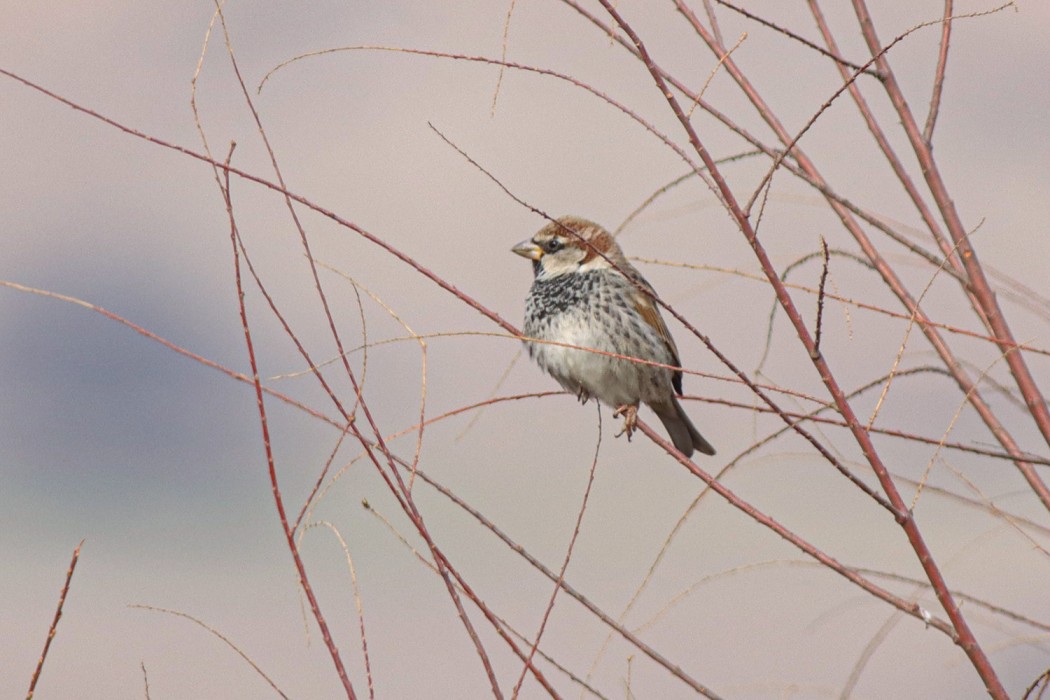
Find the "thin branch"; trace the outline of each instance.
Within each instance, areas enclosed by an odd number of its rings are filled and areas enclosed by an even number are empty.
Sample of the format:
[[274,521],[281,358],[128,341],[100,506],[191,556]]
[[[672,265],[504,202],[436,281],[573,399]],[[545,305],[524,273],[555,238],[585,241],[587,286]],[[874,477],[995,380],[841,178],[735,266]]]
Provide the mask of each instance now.
[[[1034,421],[1045,441],[1050,445],[1050,409],[1024,358],[1023,353],[1010,351],[1015,342],[1012,332],[973,248],[954,202],[941,175],[931,149],[923,140],[917,124],[886,57],[879,47],[880,43],[871,17],[863,0],[853,0],[853,6],[866,42],[885,78],[883,85],[898,116],[919,163],[927,184],[955,245],[968,278],[973,296],[990,326]],[[976,402],[976,391],[971,402],[1007,451],[1021,453],[1013,437],[992,413],[991,409]],[[1050,490],[1031,464],[1018,459],[1016,463],[1023,476],[1046,509],[1050,511]],[[996,8],[968,16],[983,16],[1015,5],[1011,1]],[[988,689],[998,693],[1002,685]],[[970,387],[960,385],[964,392],[969,392]]]
[[818,355],[820,354],[820,344],[822,332],[822,324],[824,307],[825,291],[825,287],[828,275],[830,256],[829,249],[826,241],[822,235],[820,239],[822,251],[822,267],[818,285],[817,304],[813,350],[812,352]]
[[[594,455],[589,472],[588,479],[575,524],[557,580],[542,617],[540,626],[536,634],[529,653],[528,659],[530,663],[537,650],[554,606],[558,593],[561,589],[581,527],[584,514],[589,500],[599,458],[602,439],[602,423],[600,406],[596,402],[597,414],[597,436]],[[512,693],[512,698],[517,698],[525,678],[527,670],[527,664],[522,669]]]
[[[868,429],[872,434],[880,434],[909,441],[1013,462],[1017,456],[1002,451],[956,442],[943,441],[942,438],[935,438],[897,429],[873,426]],[[816,412],[805,413],[786,411],[786,415],[799,423],[811,422],[845,428],[850,427],[843,419],[816,415]],[[773,413],[768,407],[747,403],[709,397],[696,397],[685,395],[685,399],[698,399],[706,403],[730,407],[752,412]],[[1026,460],[1034,464],[1050,466],[1050,458],[1032,454],[1024,454]],[[772,435],[779,436],[792,428],[785,426]],[[897,377],[905,375],[909,370],[897,372]],[[921,371],[929,371],[929,368],[916,368]],[[881,383],[886,379],[883,377],[876,381]],[[941,369],[941,373],[948,374]]]
[[140,666],[143,675],[144,689],[145,700],[151,700],[150,696],[148,675],[145,667],[144,662],[140,661]]
[[[797,144],[831,105],[845,92],[852,87],[862,73],[858,69],[850,75],[817,110],[796,134],[786,142],[785,146],[777,155],[768,171],[743,209],[744,213],[749,214],[758,195],[763,192],[766,186],[780,166],[782,160],[794,151]],[[864,65],[864,69],[874,64],[895,46],[916,31],[938,23],[939,20],[919,24],[909,29],[896,37],[875,56]],[[675,0],[677,5],[682,6],[681,0]]]
[[[518,334],[517,330],[499,316],[437,275],[385,241],[349,221],[278,184],[216,160],[209,156],[141,132],[80,105],[7,70],[0,68],[0,73],[78,111],[101,121],[123,132],[159,146],[173,150],[280,193],[353,231],[387,251],[438,285],[513,334]],[[447,560],[436,550],[436,546],[426,533],[425,527],[411,504],[402,501],[403,507],[434,551],[440,566],[447,566]],[[257,393],[270,393],[263,389],[257,373],[249,380],[256,388]],[[351,432],[366,445],[367,441],[351,421]],[[538,670],[532,667],[532,671],[542,684],[546,682]],[[378,431],[366,409],[366,417],[378,435]],[[462,618],[466,627],[473,632],[472,626],[463,614]],[[375,465],[382,471],[374,455],[370,455]],[[454,602],[459,606],[458,596],[453,592]],[[379,445],[389,457],[385,447],[380,440]],[[398,488],[388,480],[388,486],[393,489]],[[473,639],[480,645],[475,633]],[[504,637],[515,649],[512,641]]]
[[719,42],[720,43],[724,43],[719,22],[718,21],[711,0],[703,0],[704,9],[713,32]]
[[[437,568],[420,553],[393,525],[390,520],[376,510],[367,500],[363,500],[362,505],[366,511],[379,520],[395,538],[413,554],[417,560],[433,573],[438,574]],[[537,653],[585,691],[602,700],[610,700],[606,696],[552,657],[542,649],[537,649]],[[522,634],[516,630],[503,618],[498,618],[502,626],[520,640],[531,646],[531,642]]]
[[[939,601],[951,620],[952,637],[963,649],[991,692],[1005,696],[1001,683],[953,598],[913,516],[905,511],[905,505],[888,470],[875,449],[869,434],[859,422],[829,366],[818,354],[813,363],[837,407],[849,424],[856,441],[876,475],[919,562],[930,580]],[[637,50],[639,57],[687,135],[690,143],[706,166],[711,177],[720,191],[728,209],[762,266],[806,350],[813,351],[812,339],[793,302],[777,276],[763,246],[709,153],[700,140],[637,33],[620,15],[609,0],[599,0],[612,19],[629,37]],[[691,10],[680,0],[675,0],[676,6],[700,34],[704,33]],[[667,451],[684,463],[690,462],[671,448]],[[648,428],[645,433],[652,439],[663,439]],[[725,65],[731,67],[735,64],[730,60]]]
[[[1038,676],[1026,689],[1020,700],[1042,700],[1044,694],[1050,687],[1050,668]],[[1039,694],[1035,694],[1037,690]]]
[[[284,700],[289,698],[264,671],[236,644],[216,629],[207,624],[200,619],[181,611],[143,604],[130,604],[129,608],[162,613],[186,619],[201,627],[220,640],[236,653]],[[143,674],[145,679],[145,669],[143,664]],[[148,680],[146,685],[148,694]]]
[[[889,139],[859,88],[845,69],[839,66],[839,73],[844,83],[848,83],[850,94],[876,144],[922,220],[925,227],[949,263],[948,269],[958,281],[965,292],[969,295],[968,280],[958,258],[952,255],[953,248],[943,231],[940,224],[891,144]],[[837,51],[837,44],[817,0],[807,0],[811,13],[826,43],[831,50]],[[979,305],[971,298],[971,305],[979,311]],[[987,320],[979,313],[987,329]]]
[[[767,284],[768,280],[765,276],[730,268],[634,256],[629,256],[629,261],[679,268],[724,273]],[[912,316],[859,300],[826,291],[826,298],[899,320],[910,321]],[[927,321],[931,326],[954,334],[997,344],[997,339],[992,336],[945,323],[931,320]],[[818,291],[814,288],[787,281],[786,274],[788,270],[821,255],[815,252],[806,255],[790,264],[781,275],[782,280],[787,288],[803,291],[815,295]],[[851,259],[869,269],[876,270],[867,259],[844,250],[831,249],[831,255]],[[1035,354],[1050,356],[1050,349],[1043,348],[1026,343],[1017,343],[1013,348]]]
[[[283,175],[261,119],[243,79],[236,59],[228,29],[220,3],[216,0],[216,8],[224,34],[229,59],[246,105],[250,112],[268,156],[277,182],[282,189],[287,189]],[[321,303],[331,336],[340,354],[343,355],[343,345],[327,297],[322,286],[317,268],[314,262],[307,234],[301,223],[294,207],[292,198],[285,194],[284,202],[297,232],[307,260],[318,299]],[[349,415],[336,400],[336,405],[343,414],[346,421],[351,420]],[[349,376],[352,372],[344,358],[344,369]]]
[[[516,0],[510,0],[504,23],[501,46],[501,61],[506,61],[507,53],[509,32],[512,18],[516,4]],[[494,89],[490,112],[490,116],[495,116],[497,103],[505,71],[505,66],[500,66],[497,79],[496,85]]]
[[355,700],[356,696],[337,647],[330,633],[327,622],[320,608],[311,586],[295,540],[294,531],[289,524],[277,478],[275,461],[270,436],[269,425],[255,351],[248,319],[241,274],[240,251],[237,242],[237,231],[227,182],[223,190],[231,229],[230,236],[233,256],[239,313],[253,381],[265,455],[272,493],[286,541],[299,577],[300,586],[307,597],[312,612],[321,632],[322,637],[349,700]]
[[[695,171],[689,171],[660,187],[649,196],[624,219],[612,232],[613,237],[618,237],[632,221],[663,195],[688,179],[696,176]],[[716,163],[721,164],[733,162],[764,153],[760,150],[752,150],[732,155],[717,160]]]
[[63,607],[70,588],[71,582],[84,540],[82,539],[75,548],[73,553],[63,586],[61,590],[54,616],[49,628],[42,653],[32,676],[27,694],[26,700],[32,700],[44,664],[53,640],[56,634],[58,624],[62,616]]
[[[822,290],[805,287],[801,285],[788,283],[788,278],[794,270],[812,260],[823,257],[824,253],[820,250],[806,254],[786,265],[780,274],[780,278],[786,287],[812,292],[820,299]],[[761,374],[773,348],[774,330],[774,323],[780,308],[779,302],[775,297],[771,304],[766,329],[766,335],[762,355],[755,370],[756,374]],[[839,257],[855,262],[865,268],[872,269],[870,262],[849,250],[827,249],[827,255]],[[743,274],[742,276],[768,283],[767,279],[763,276]],[[837,295],[829,294],[824,289],[823,296],[840,301],[846,301]],[[895,317],[899,315],[887,310],[882,310],[888,315]],[[857,303],[859,307],[866,308],[863,304]],[[872,309],[878,311],[879,306]]]
[[657,444],[662,447],[690,472],[699,478],[731,505],[766,527],[823,565],[836,572],[869,593],[911,616],[924,622],[944,633],[955,641],[956,631],[953,626],[940,619],[934,618],[928,621],[926,614],[919,606],[895,595],[857,574],[855,569],[844,565],[789,530],[773,518],[761,512],[738,496],[679,452],[655,430],[646,423],[639,419],[637,423],[638,429]]
[[856,687],[864,670],[879,647],[883,644],[902,617],[901,612],[895,610],[890,613],[879,628],[872,635],[858,656],[857,660],[853,665],[839,695],[842,700],[852,697]]
[[[630,644],[698,693],[712,699],[719,697],[714,691],[690,676],[684,670],[623,626],[614,620],[597,605],[563,579],[559,587],[567,594],[576,600],[605,624],[616,631]],[[420,469],[418,476],[426,483],[473,517],[507,546],[552,582],[558,581],[558,575],[533,556],[475,508]]]
[[923,140],[928,147],[932,147],[933,132],[939,112],[944,85],[952,25],[953,5],[953,0],[945,0],[944,18],[942,24],[942,33],[939,47],[937,67],[934,78],[929,110],[923,133]]
[[[720,4],[755,22],[767,27],[831,59],[837,64],[878,79],[882,79],[877,71],[867,66],[861,66],[843,58],[834,50],[830,51],[818,45],[791,31],[731,3],[726,0],[715,0]],[[723,43],[721,37],[715,34],[715,38],[719,45]]]
[[[895,357],[886,382],[867,423],[869,428],[873,425],[888,394],[897,370],[902,360],[909,341],[910,336],[916,322],[916,317],[914,313],[907,324],[897,353]],[[916,301],[916,310],[922,304],[941,271],[946,268],[949,257],[945,258],[945,263],[934,271],[921,291]],[[975,382],[971,391],[976,391],[977,383]],[[958,409],[961,413],[962,406]]]
[[[376,45],[357,45],[326,49],[297,55],[277,65],[266,74],[260,82],[257,90],[261,91],[266,82],[276,73],[293,63],[308,58],[335,53],[359,51],[377,51],[399,53],[494,65],[524,71],[555,78],[571,84],[590,93],[625,114],[661,141],[681,158],[703,179],[702,169],[692,161],[687,152],[679,146],[636,112],[599,90],[573,76],[548,69],[485,57],[426,50]],[[715,191],[713,185],[708,184],[709,188]]]
[[[81,299],[37,288],[30,287],[6,280],[0,280],[0,286],[68,303],[99,314],[124,326],[172,351],[204,366],[214,369],[239,382],[251,385],[254,381],[249,376],[233,370],[178,345],[111,311]],[[332,426],[340,430],[344,428],[345,424],[282,393],[268,387],[263,387],[264,393]]]
[[328,458],[311,491],[307,496],[292,528],[293,531],[298,530],[303,521],[305,515],[314,503],[314,499],[320,488],[349,430],[349,425],[343,427],[337,440],[335,445],[330,453]]
[[358,620],[359,636],[361,644],[361,648],[370,700],[374,700],[375,696],[374,682],[371,667],[365,623],[362,598],[358,581],[356,569],[348,544],[337,527],[329,521],[319,521],[304,528],[303,535],[305,535],[305,529],[320,526],[326,527],[336,538],[342,548],[350,577],[355,609]]

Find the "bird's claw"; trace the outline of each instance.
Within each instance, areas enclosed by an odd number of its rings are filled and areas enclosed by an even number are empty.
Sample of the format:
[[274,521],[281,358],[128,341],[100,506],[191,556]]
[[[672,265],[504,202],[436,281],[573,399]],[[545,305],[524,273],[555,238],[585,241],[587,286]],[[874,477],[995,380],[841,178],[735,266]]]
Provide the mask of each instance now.
[[637,405],[624,405],[617,408],[612,416],[617,417],[624,416],[624,421],[623,428],[616,434],[616,438],[626,433],[629,442],[636,427],[638,407]]
[[581,404],[585,404],[590,400],[590,395],[581,385],[577,392],[577,398]]

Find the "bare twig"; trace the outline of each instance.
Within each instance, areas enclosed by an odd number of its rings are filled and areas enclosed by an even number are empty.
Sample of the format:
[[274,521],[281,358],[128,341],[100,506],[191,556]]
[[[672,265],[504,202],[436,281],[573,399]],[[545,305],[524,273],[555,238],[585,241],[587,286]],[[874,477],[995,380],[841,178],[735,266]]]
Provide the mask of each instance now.
[[[663,195],[687,180],[696,176],[696,172],[690,171],[661,186],[648,197],[625,218],[611,233],[617,238],[632,221]],[[752,150],[719,159],[715,162],[722,164],[733,162],[757,155],[762,154],[761,150]]]
[[[821,290],[788,283],[788,278],[794,270],[800,267],[809,261],[824,257],[824,250],[809,253],[786,265],[780,275],[781,280],[787,287],[813,292],[818,298],[822,297]],[[762,373],[773,346],[774,332],[774,322],[781,307],[775,297],[771,304],[767,325],[765,342],[762,355],[757,365],[756,374]],[[829,248],[826,253],[830,256],[837,256],[854,262],[868,269],[872,269],[871,263],[851,251]],[[754,275],[743,275],[762,282],[769,282],[764,276]],[[822,296],[840,301],[845,299],[833,294],[827,294],[826,289]],[[893,312],[884,309],[889,316],[899,316]],[[857,307],[868,308],[858,302]]]
[[320,608],[311,586],[295,540],[295,533],[289,524],[277,478],[275,459],[273,453],[261,382],[245,302],[241,273],[240,252],[237,240],[237,230],[227,181],[223,189],[230,225],[235,277],[240,318],[254,385],[263,443],[273,496],[287,544],[299,577],[300,586],[307,598],[312,612],[321,632],[322,637],[349,700],[355,700],[356,696],[337,647],[330,633],[327,622]]
[[812,352],[818,355],[820,354],[820,345],[822,330],[822,324],[824,307],[825,289],[829,268],[830,255],[828,246],[826,241],[822,235],[820,239],[822,251],[822,268],[818,286],[817,305],[813,348]]
[[[818,354],[812,361],[838,409],[849,424],[855,439],[897,514],[898,521],[931,583],[939,601],[951,620],[951,636],[965,652],[991,693],[1005,698],[1005,692],[994,670],[953,598],[913,516],[905,511],[906,507],[885,465],[875,449],[869,434],[860,423],[831,370]],[[803,345],[812,355],[813,341],[793,302],[780,281],[764,249],[746,216],[709,153],[700,140],[637,33],[621,16],[608,0],[599,0],[607,13],[635,45],[639,57],[687,135],[690,143],[708,169],[709,174],[719,190],[730,214],[747,240],[774,288]],[[690,9],[680,0],[675,0],[676,6],[700,34],[706,34]],[[646,433],[651,439],[660,437],[648,429]],[[730,59],[726,64],[732,73],[734,64]],[[679,458],[684,464],[690,460]]]
[[62,616],[63,607],[70,588],[72,577],[79,558],[80,553],[84,540],[81,540],[74,550],[62,589],[59,598],[53,619],[49,628],[47,637],[42,652],[30,681],[29,688],[27,693],[26,700],[32,700],[43,666],[56,633],[58,624]]
[[743,33],[738,39],[736,43],[725,52],[718,60],[715,66],[709,71],[708,76],[700,90],[698,91],[695,99],[687,112],[687,116],[691,118],[695,109],[700,103],[703,97],[714,78],[723,64],[743,43],[747,38],[747,34]]
[[[557,595],[561,589],[565,576],[582,523],[583,518],[589,499],[598,463],[601,445],[602,425],[600,406],[596,402],[597,414],[597,436],[594,455],[591,465],[586,486],[575,524],[558,577],[542,618],[541,623],[530,649],[528,660],[531,661],[539,645],[555,603]],[[527,664],[521,671],[512,693],[512,698],[517,698],[525,678],[527,670]]]
[[[407,548],[427,569],[438,575],[437,568],[429,561],[407,540],[405,536],[394,527],[390,520],[376,510],[368,501],[364,500],[361,505],[385,526],[401,544]],[[552,657],[542,649],[537,649],[537,653],[575,683],[580,686],[582,690],[602,700],[609,700],[606,696]],[[499,618],[501,625],[520,640],[531,646],[529,639],[516,630],[504,618]]]
[[703,0],[703,6],[710,25],[714,34],[720,43],[724,43],[719,24],[711,0]]
[[[0,286],[64,302],[86,309],[118,323],[178,354],[188,358],[202,365],[216,370],[237,381],[250,385],[254,382],[250,376],[233,370],[178,345],[117,314],[99,306],[78,298],[20,284],[6,280],[0,280]],[[268,395],[340,430],[346,425],[326,414],[269,387],[263,387],[263,392]]]
[[[724,273],[767,284],[768,280],[763,276],[736,269],[635,256],[629,256],[630,261],[664,266]],[[826,298],[892,318],[910,321],[912,316],[873,304],[826,291]],[[997,339],[989,335],[946,323],[930,320],[929,324],[933,327],[953,334],[981,340],[995,344]],[[816,288],[788,282],[786,276],[789,269],[816,258],[821,254],[816,252],[805,255],[787,266],[781,276],[786,287],[817,295]],[[855,254],[832,248],[831,255],[850,259],[871,270],[875,269],[868,260]],[[1050,350],[1027,343],[1018,343],[1012,348],[1035,354],[1050,356]]]
[[[998,343],[1033,419],[1045,441],[1050,445],[1050,409],[1024,358],[1023,353],[1010,351],[1014,337],[974,250],[967,237],[967,232],[930,148],[924,141],[901,88],[881,48],[872,18],[863,0],[853,0],[853,6],[869,49],[877,59],[877,66],[886,79],[882,83],[899,118],[919,163],[927,184],[960,257],[968,278],[971,292]],[[970,400],[993,433],[1008,451],[1020,454],[1020,449],[1013,437],[992,413],[991,409],[976,402],[976,391]],[[1019,458],[1016,463],[1023,476],[1046,509],[1050,510],[1050,490],[1032,465]],[[1011,2],[980,14],[1000,11],[1015,4]],[[1002,686],[988,689],[999,694]],[[960,384],[960,388],[969,393],[970,387]]]
[[[223,634],[198,618],[181,611],[143,604],[133,604],[128,606],[133,609],[138,609],[162,613],[186,619],[201,627],[220,640],[236,653],[284,700],[289,698],[264,671],[236,644]],[[143,673],[145,678],[145,669],[143,664]],[[148,681],[147,683],[147,696],[148,694]]]
[[923,140],[928,147],[932,147],[932,137],[939,111],[945,78],[952,24],[953,6],[953,0],[945,0],[944,19],[942,23],[942,31],[938,55],[938,62],[933,84],[929,110],[923,133]]
[[[699,478],[731,505],[774,532],[822,564],[838,573],[871,594],[917,619],[927,622],[926,617],[920,607],[895,595],[857,574],[855,569],[842,564],[786,528],[773,518],[759,511],[727,488],[717,480],[679,452],[654,429],[639,419],[637,423],[638,428],[648,437],[662,447],[689,471]],[[954,640],[957,636],[953,626],[940,619],[932,618],[927,624],[946,634]]]
[[339,529],[332,523],[328,521],[320,521],[315,523],[311,523],[308,527],[322,526],[327,528],[336,538],[342,548],[350,577],[358,624],[361,648],[370,700],[375,700],[375,691],[368,646],[362,599],[355,566],[347,543]]
[[[506,61],[508,43],[511,21],[516,4],[516,0],[510,0],[504,22],[501,46],[501,61]],[[490,112],[491,116],[495,116],[496,107],[506,67],[500,65],[496,85],[494,89]]]
[[[698,693],[712,699],[719,697],[715,692],[686,673],[683,669],[622,625],[614,620],[597,605],[569,584],[567,580],[562,579],[560,589],[583,605],[586,609],[611,628],[615,630],[629,643],[681,681]],[[558,581],[558,575],[546,566],[505,533],[478,510],[424,472],[420,470],[417,475],[425,482],[466,512],[472,516],[511,549],[552,582]]]
[[310,493],[305,500],[295,522],[292,526],[293,531],[298,530],[303,521],[304,516],[312,506],[314,499],[330,468],[349,430],[348,424],[342,429],[334,447],[330,453],[329,456]]
[[[852,73],[817,110],[800,130],[785,143],[785,147],[777,154],[772,163],[769,170],[752,195],[750,199],[744,207],[744,212],[749,214],[756,199],[779,168],[783,160],[793,153],[796,146],[801,139],[833,103],[845,92],[853,87],[855,82],[862,75],[861,71],[857,70]],[[939,20],[919,24],[898,35],[893,41],[881,48],[879,53],[864,64],[864,68],[874,64],[895,46],[916,31],[939,23]],[[695,15],[682,12],[688,17],[695,20]],[[681,0],[675,0],[676,4],[682,6]],[[844,68],[840,65],[840,71]]]
[[[694,174],[700,178],[717,197],[719,191],[704,177],[703,168],[695,163],[685,150],[635,111],[601,91],[573,76],[548,69],[485,57],[408,48],[376,45],[358,45],[321,50],[298,55],[279,64],[266,74],[258,86],[258,90],[262,89],[268,79],[278,71],[295,62],[306,58],[334,53],[352,51],[382,51],[496,65],[534,73],[562,80],[590,93],[625,114],[661,141],[691,167]],[[695,95],[695,104],[703,106],[705,110],[710,110],[700,95]]]
[[[344,369],[348,375],[352,373],[343,353],[343,345],[328,300],[321,283],[319,274],[311,252],[309,239],[294,207],[292,198],[285,194],[284,201],[290,217],[298,233],[307,260],[318,299],[321,303],[331,336],[340,354],[344,356]],[[236,59],[228,29],[221,7],[221,3],[216,2],[216,8],[224,34],[229,59],[246,105],[249,109],[269,158],[277,182],[283,189],[287,189],[283,175],[261,119],[243,79]],[[350,416],[336,400],[336,406],[343,412],[345,420],[350,421]]]
[[1026,689],[1020,700],[1042,700],[1044,694],[1050,687],[1050,669],[1047,669],[1034,680]]
[[150,700],[149,681],[148,676],[144,662],[140,662],[140,666],[143,675],[144,689],[145,700]]
[[[949,262],[948,269],[968,293],[966,276],[957,258],[952,255],[952,247],[944,233],[940,224],[891,144],[889,139],[868,103],[847,71],[839,66],[839,72],[844,83],[848,83],[849,92],[875,142],[921,218],[925,227]],[[832,51],[837,50],[837,44],[817,0],[807,0],[812,15],[826,43]],[[974,308],[980,308],[977,304],[973,303]]]
[[[769,28],[831,59],[841,66],[876,78],[881,79],[877,71],[867,66],[861,66],[843,58],[834,50],[830,51],[806,39],[800,35],[750,12],[745,9],[725,0],[715,0],[721,5],[753,21]],[[718,43],[723,43],[721,37],[715,34],[715,38]]]

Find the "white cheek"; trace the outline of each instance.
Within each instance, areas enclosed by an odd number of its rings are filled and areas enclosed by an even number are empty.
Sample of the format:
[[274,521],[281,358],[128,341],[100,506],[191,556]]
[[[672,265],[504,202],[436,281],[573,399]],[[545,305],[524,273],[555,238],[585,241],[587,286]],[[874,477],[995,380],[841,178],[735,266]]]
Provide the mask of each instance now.
[[595,256],[590,260],[577,268],[581,273],[596,270],[610,268],[610,263],[600,256]]
[[576,265],[570,261],[559,260],[549,256],[543,258],[542,268],[543,274],[548,277],[554,277],[571,272],[575,271]]

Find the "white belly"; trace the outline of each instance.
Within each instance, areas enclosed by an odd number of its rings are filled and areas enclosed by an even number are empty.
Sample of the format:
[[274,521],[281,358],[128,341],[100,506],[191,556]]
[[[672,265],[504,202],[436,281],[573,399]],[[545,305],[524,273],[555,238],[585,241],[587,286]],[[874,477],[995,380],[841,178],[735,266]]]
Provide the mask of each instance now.
[[[669,371],[578,348],[588,348],[610,353],[618,353],[609,334],[595,334],[584,324],[571,321],[569,315],[565,314],[551,319],[540,338],[577,347],[572,348],[544,343],[530,343],[530,352],[540,365],[569,391],[577,392],[581,389],[601,402],[614,407],[645,401],[651,397],[666,395],[669,386],[661,391],[661,384],[671,382]],[[651,358],[666,363],[669,358]],[[619,354],[629,355],[620,349]],[[634,355],[641,355],[636,349]]]

